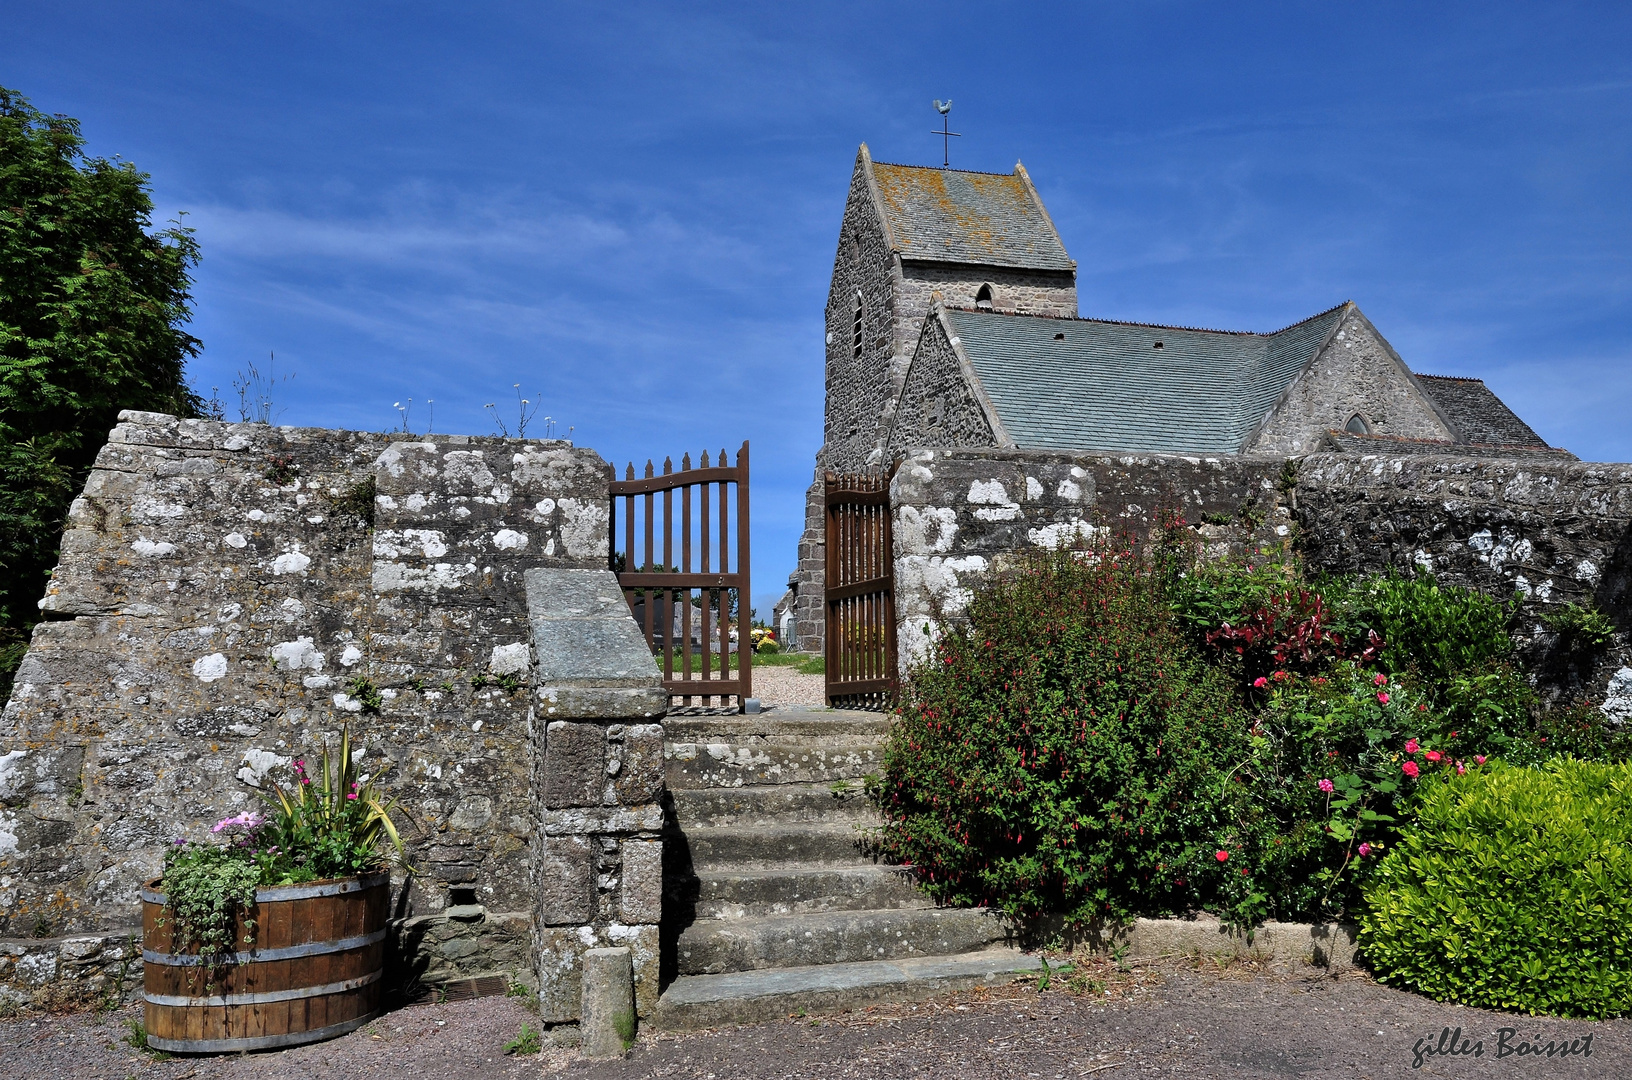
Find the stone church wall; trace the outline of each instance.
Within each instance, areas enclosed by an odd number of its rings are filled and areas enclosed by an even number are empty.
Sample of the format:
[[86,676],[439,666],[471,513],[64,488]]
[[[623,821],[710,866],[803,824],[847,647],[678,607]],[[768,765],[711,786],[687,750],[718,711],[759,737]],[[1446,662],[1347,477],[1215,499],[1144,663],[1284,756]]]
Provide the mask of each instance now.
[[[914,449],[905,455],[890,487],[896,532],[896,596],[902,664],[908,664],[928,645],[923,626],[938,612],[956,616],[968,599],[968,589],[1027,549],[1057,547],[1104,527],[1147,535],[1162,510],[1178,511],[1197,531],[1209,557],[1297,551],[1313,568],[1342,573],[1425,567],[1447,582],[1475,588],[1502,600],[1519,599],[1514,639],[1547,702],[1594,700],[1617,720],[1632,718],[1632,465],[1406,456],[1319,454],[1288,462],[1278,458],[1080,455],[980,449]],[[1563,653],[1541,617],[1566,601],[1591,602],[1607,613],[1620,631],[1616,643],[1599,655],[1583,658]],[[1197,524],[1204,517],[1233,519],[1226,525]]]
[[[975,265],[905,262],[898,294],[898,307],[914,323],[922,319],[931,307],[934,292],[939,292],[945,304],[955,307],[975,308],[982,285],[991,285],[993,310],[1003,313],[1076,318],[1078,314],[1076,283],[1072,273],[1014,269]],[[916,342],[910,333],[899,344],[909,355]]]
[[[844,471],[860,468],[878,444],[880,420],[892,391],[895,358],[904,357],[908,318],[898,306],[896,266],[879,213],[871,198],[864,162],[858,159],[843,217],[826,312],[826,400],[824,445],[819,466]],[[862,303],[863,323],[861,356],[855,358],[853,337],[855,306],[859,294]]]
[[[31,958],[63,935],[91,935],[36,968],[118,959],[83,942],[122,934],[136,921],[136,883],[157,875],[165,848],[178,836],[204,839],[215,820],[259,805],[268,785],[349,722],[365,772],[390,768],[384,783],[403,800],[413,875],[396,914],[438,920],[450,904],[487,911],[498,930],[529,916],[530,645],[523,571],[534,567],[605,568],[609,469],[596,453],[569,444],[444,436],[411,441],[364,433],[179,420],[158,414],[124,413],[74,508],[44,609],[0,725],[0,937],[41,939]],[[419,975],[470,968],[473,946],[459,934],[423,926],[414,932],[460,956],[424,957]]]
[[922,335],[906,377],[888,439],[887,454],[893,456],[912,446],[965,447],[993,447],[998,444],[993,429],[939,317],[925,320]]
[[1290,456],[1316,452],[1324,446],[1327,431],[1342,430],[1355,414],[1361,415],[1374,435],[1421,439],[1451,440],[1454,434],[1409,374],[1408,369],[1363,314],[1351,306],[1328,344],[1288,390],[1283,405],[1247,448],[1247,452]]

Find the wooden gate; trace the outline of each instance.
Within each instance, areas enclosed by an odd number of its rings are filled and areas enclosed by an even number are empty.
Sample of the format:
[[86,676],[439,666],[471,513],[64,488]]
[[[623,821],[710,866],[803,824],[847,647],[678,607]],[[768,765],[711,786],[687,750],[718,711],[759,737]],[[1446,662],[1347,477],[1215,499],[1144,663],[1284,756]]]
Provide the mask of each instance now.
[[866,474],[839,476],[828,472],[825,485],[826,696],[831,707],[884,710],[897,688],[896,626],[893,593],[893,545],[887,476]]
[[[628,465],[626,480],[611,482],[610,564],[647,639],[660,662],[665,688],[685,704],[740,703],[751,696],[752,645],[747,632],[750,607],[749,512],[749,443],[744,441],[732,468],[723,449],[713,467],[705,450],[696,469],[687,453],[678,472],[667,458],[660,476],[648,460],[643,478],[636,478],[633,462]],[[734,563],[731,538],[733,526],[736,534]],[[679,495],[679,516],[675,514],[676,491]],[[733,484],[736,513],[732,521]]]

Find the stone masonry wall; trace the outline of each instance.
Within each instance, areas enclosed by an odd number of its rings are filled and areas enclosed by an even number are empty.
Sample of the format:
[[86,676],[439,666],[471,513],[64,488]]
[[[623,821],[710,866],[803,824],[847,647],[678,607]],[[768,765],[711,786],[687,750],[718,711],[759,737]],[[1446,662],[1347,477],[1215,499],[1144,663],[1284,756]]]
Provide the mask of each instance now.
[[[1632,465],[1426,457],[1320,454],[1303,459],[1294,495],[1294,512],[1307,558],[1312,566],[1341,573],[1424,567],[1446,581],[1522,602],[1516,637],[1529,667],[1540,673],[1539,689],[1553,702],[1591,699],[1616,720],[1632,719],[1632,530]],[[1591,602],[1608,614],[1619,631],[1615,644],[1595,657],[1578,657],[1561,651],[1540,617],[1566,601]]]
[[547,1024],[571,1023],[579,1018],[583,953],[590,948],[627,947],[632,951],[637,1014],[649,1016],[658,999],[663,879],[664,716],[669,702],[655,660],[630,612],[615,576],[609,571],[552,569],[529,570],[525,583],[535,656],[533,725],[542,736],[543,753],[535,755],[532,786],[533,918],[541,1017]]
[[1289,388],[1273,416],[1254,439],[1247,452],[1289,456],[1311,453],[1324,448],[1327,431],[1342,430],[1356,413],[1362,416],[1373,435],[1425,439],[1451,440],[1456,437],[1394,351],[1359,310],[1351,305],[1325,348]]
[[[823,449],[819,465],[841,471],[858,468],[877,445],[880,421],[892,384],[892,371],[909,346],[901,344],[904,318],[896,303],[897,268],[880,214],[871,197],[866,159],[858,157],[841,225],[826,312],[826,404]],[[859,296],[862,304],[863,326],[860,358],[855,358],[853,337],[855,308]]]
[[[1143,536],[1159,524],[1162,511],[1176,511],[1197,530],[1210,556],[1286,550],[1291,542],[1290,518],[1280,499],[1281,461],[1266,459],[1082,455],[991,449],[915,449],[903,456],[890,486],[895,535],[895,597],[901,665],[904,671],[930,645],[925,627],[938,615],[956,617],[967,603],[970,588],[1025,549],[1052,549],[1088,540],[1102,527]],[[1231,525],[1202,525],[1203,515],[1227,515]]]
[[[1079,314],[1075,275],[1069,271],[1022,270],[985,266],[914,262],[904,262],[897,300],[898,307],[915,324],[929,311],[934,295],[937,291],[948,306],[975,308],[981,286],[991,286],[993,310],[1004,313],[1076,318]],[[916,324],[901,347],[910,354],[916,339]]]
[[892,456],[911,446],[968,447],[996,447],[996,435],[974,388],[974,383],[950,341],[941,317],[927,319],[901,393],[886,447]]
[[[450,437],[406,442],[364,433],[191,421],[155,414],[125,413],[77,501],[34,636],[0,725],[0,937],[36,939],[32,957],[66,934],[116,936],[136,923],[136,883],[159,873],[164,848],[177,837],[204,838],[214,820],[258,805],[269,784],[349,724],[365,772],[391,768],[383,782],[404,800],[413,876],[394,910],[400,917],[437,916],[452,906],[505,936],[513,912],[530,913],[528,794],[533,747],[528,731],[529,636],[522,572],[533,566],[605,566],[608,468],[595,453],[562,443]],[[417,963],[416,975],[481,968],[468,943]],[[28,983],[21,992],[39,999],[50,988]]]

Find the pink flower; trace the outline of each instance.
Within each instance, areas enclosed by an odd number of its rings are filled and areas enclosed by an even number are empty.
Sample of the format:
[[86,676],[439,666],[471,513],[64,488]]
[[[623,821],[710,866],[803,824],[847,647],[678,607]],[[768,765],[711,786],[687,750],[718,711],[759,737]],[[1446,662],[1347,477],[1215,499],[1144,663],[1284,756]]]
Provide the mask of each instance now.
[[1252,684],[1254,688],[1261,689],[1265,688],[1267,686],[1268,682],[1267,678],[1260,676]]
[[1442,754],[1438,751],[1431,751],[1426,752],[1427,761],[1436,763],[1441,760]]
[[1273,673],[1273,676],[1276,681],[1284,681],[1289,678],[1289,673],[1284,670],[1278,670]]
[[1334,792],[1334,783],[1329,779],[1323,778],[1319,780],[1317,785],[1321,791],[1328,794]]
[[1458,775],[1462,775],[1467,771],[1464,762],[1458,761],[1455,765],[1456,771]]
[[1413,761],[1407,761],[1402,766],[1402,771],[1408,776],[1412,778],[1418,777],[1420,771],[1418,765]]
[[1229,857],[1229,853],[1225,850],[1218,850],[1215,854],[1215,858],[1221,863],[1226,862]]
[[1390,695],[1385,692],[1379,692],[1377,695],[1377,700],[1382,704],[1387,705],[1390,699]]
[[346,798],[349,800],[355,800],[358,798],[358,794],[356,791],[352,791],[347,794]]
[[1475,755],[1474,759],[1477,765],[1484,765],[1487,759],[1484,755]]
[[1387,677],[1379,672],[1373,679],[1374,686],[1381,686],[1387,684]]
[[1406,741],[1404,748],[1406,753],[1413,754],[1417,753],[1420,748],[1417,741],[1413,738]]
[[1371,851],[1371,845],[1364,842],[1359,845],[1358,852],[1361,857],[1365,857],[1369,855]]

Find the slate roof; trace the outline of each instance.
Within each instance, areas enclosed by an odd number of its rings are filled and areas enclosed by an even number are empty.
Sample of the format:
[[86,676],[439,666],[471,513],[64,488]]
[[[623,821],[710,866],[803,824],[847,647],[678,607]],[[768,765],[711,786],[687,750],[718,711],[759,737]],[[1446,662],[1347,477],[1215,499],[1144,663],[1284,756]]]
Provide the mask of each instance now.
[[1417,378],[1430,398],[1446,415],[1466,443],[1547,448],[1547,444],[1523,421],[1515,414],[1479,379],[1418,374]]
[[1236,454],[1297,374],[1308,364],[1345,313],[1346,303],[1269,335],[1092,320],[1010,315],[948,308],[947,317],[1010,437],[1023,449]]
[[873,163],[872,172],[896,249],[904,259],[1071,272],[1075,268],[1050,220],[1019,166],[1012,175]]

